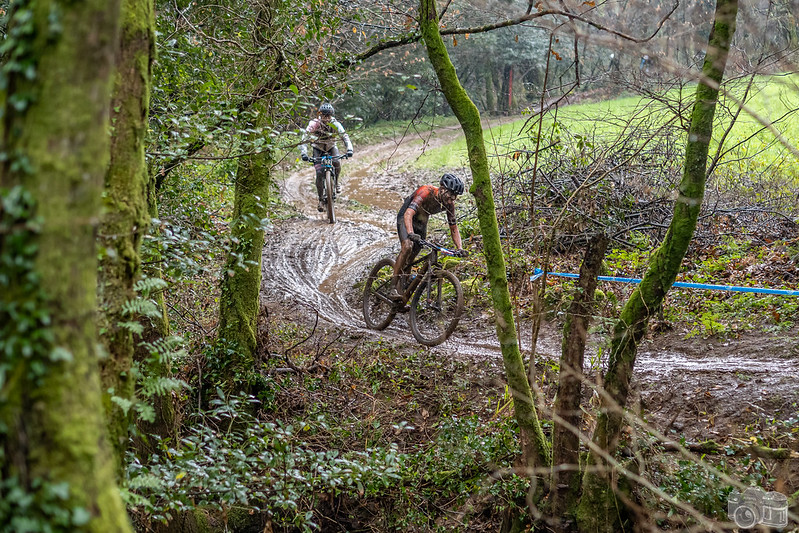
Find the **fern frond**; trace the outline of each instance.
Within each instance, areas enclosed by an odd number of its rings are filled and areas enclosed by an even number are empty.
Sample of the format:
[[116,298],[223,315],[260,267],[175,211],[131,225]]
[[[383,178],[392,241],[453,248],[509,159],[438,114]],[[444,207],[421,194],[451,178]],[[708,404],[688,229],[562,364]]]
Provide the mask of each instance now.
[[162,364],[167,364],[175,361],[186,354],[183,344],[183,338],[176,336],[171,336],[158,339],[150,343],[144,343],[143,346],[150,354],[150,360]]
[[184,381],[180,379],[168,377],[147,378],[143,383],[142,394],[147,397],[158,396],[162,396],[170,392],[179,390],[183,388],[187,388],[188,384]]
[[130,316],[146,316],[150,318],[160,318],[161,314],[157,305],[151,300],[139,298],[126,301],[122,306],[123,314]]
[[148,489],[154,491],[159,491],[163,489],[163,483],[161,479],[152,474],[147,473],[139,476],[130,478],[128,482],[128,488],[132,490],[137,490]]
[[148,403],[143,402],[139,402],[135,405],[135,409],[140,419],[144,420],[146,422],[151,423],[155,421],[155,415],[156,415],[154,407]]
[[154,277],[142,278],[134,284],[134,290],[138,293],[145,297],[147,297],[154,292],[167,288],[168,286],[167,282],[160,278]]
[[110,401],[115,404],[121,408],[126,417],[131,407],[135,403],[131,400],[118,396],[114,395],[110,397]]
[[133,321],[125,321],[120,323],[119,321],[118,326],[131,332],[135,334],[140,335],[143,333],[144,329],[143,325],[141,323]]

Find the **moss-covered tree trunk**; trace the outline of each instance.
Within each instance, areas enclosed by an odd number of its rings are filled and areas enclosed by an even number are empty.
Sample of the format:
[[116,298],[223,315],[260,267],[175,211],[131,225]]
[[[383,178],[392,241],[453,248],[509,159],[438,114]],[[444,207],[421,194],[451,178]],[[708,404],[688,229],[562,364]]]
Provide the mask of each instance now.
[[526,460],[529,467],[549,465],[549,445],[543,434],[536,411],[532,392],[518,345],[503,255],[499,237],[498,226],[480,115],[476,107],[460,83],[439,31],[435,0],[420,0],[420,24],[428,55],[447,101],[461,124],[465,136],[473,181],[470,191],[475,196],[496,320],[496,328],[510,389],[513,393],[515,413],[518,423],[531,447],[527,451]]
[[581,408],[584,355],[590,320],[596,306],[594,298],[598,277],[609,239],[604,233],[596,236],[589,242],[581,268],[574,297],[563,329],[564,333],[557,393],[554,408],[556,417],[553,428],[553,471],[550,494],[552,516],[560,518],[571,514],[579,496],[580,481],[579,468],[579,430],[581,426]]
[[274,154],[268,132],[272,123],[271,104],[274,89],[283,74],[284,63],[281,55],[274,52],[273,38],[281,23],[277,21],[282,4],[279,0],[259,0],[253,36],[256,46],[268,52],[263,62],[267,66],[258,77],[267,79],[255,92],[254,104],[245,112],[250,117],[247,129],[250,133],[242,139],[244,145],[255,153],[239,160],[235,184],[233,220],[231,226],[231,247],[222,273],[218,340],[221,348],[232,349],[225,364],[226,373],[231,382],[241,375],[252,370],[257,348],[257,323],[260,307],[261,270],[264,239],[263,221],[267,215],[266,203],[271,183],[271,169],[274,164]]
[[[219,336],[220,346],[231,348],[226,365],[228,375],[233,378],[237,373],[252,370],[257,344],[257,319],[260,307],[261,268],[264,237],[262,221],[267,216],[266,203],[270,185],[270,169],[274,163],[271,148],[267,144],[261,146],[259,153],[239,159],[236,177],[234,199],[234,208],[230,234],[231,246],[222,273],[221,286]],[[248,128],[255,131],[245,140],[252,144],[264,139],[262,129],[268,121],[264,102],[252,106],[251,112],[257,113],[254,121]]]
[[[131,530],[114,478],[114,465],[106,434],[98,365],[96,317],[97,261],[95,238],[100,217],[103,177],[108,160],[109,109],[114,52],[119,26],[119,3],[114,0],[87,0],[80,2],[46,0],[22,1],[14,3],[9,19],[6,57],[14,59],[3,64],[2,133],[0,183],[6,200],[10,198],[6,188],[15,187],[18,199],[3,203],[2,219],[7,220],[9,209],[32,204],[40,221],[34,223],[25,210],[17,212],[15,225],[4,225],[0,237],[4,271],[13,264],[12,285],[26,290],[0,288],[0,369],[0,498],[4,503],[0,522],[10,530],[44,530],[46,524],[56,531],[127,532]],[[27,508],[22,506],[20,496],[8,497],[14,489],[34,495]],[[32,519],[24,529],[18,519]]]
[[[615,451],[623,424],[623,410],[627,400],[638,345],[646,331],[649,318],[658,308],[675,280],[695,229],[704,194],[708,152],[718,91],[726,64],[730,43],[734,34],[738,0],[717,0],[713,29],[710,35],[701,77],[697,90],[687,142],[683,174],[673,212],[673,217],[663,243],[653,254],[641,284],[637,287],[624,307],[614,330],[609,365],[604,381],[606,394],[602,399],[596,428],[592,440],[600,448],[611,454]],[[588,463],[590,469],[584,477],[582,495],[578,511],[579,524],[582,531],[618,531],[621,526],[618,522],[620,502],[616,500],[612,485],[612,468],[599,454],[591,452]]]
[[120,464],[128,443],[129,412],[112,401],[112,397],[133,400],[135,379],[131,371],[134,354],[134,339],[130,329],[122,324],[136,318],[125,314],[123,305],[136,297],[133,286],[140,274],[140,252],[142,239],[149,225],[147,190],[148,178],[145,160],[145,136],[147,129],[152,61],[154,54],[154,9],[152,0],[123,0],[120,37],[116,50],[116,71],[111,106],[111,156],[105,179],[104,210],[99,234],[100,260],[98,291],[101,312],[100,333],[106,356],[101,361],[101,377],[110,438]]

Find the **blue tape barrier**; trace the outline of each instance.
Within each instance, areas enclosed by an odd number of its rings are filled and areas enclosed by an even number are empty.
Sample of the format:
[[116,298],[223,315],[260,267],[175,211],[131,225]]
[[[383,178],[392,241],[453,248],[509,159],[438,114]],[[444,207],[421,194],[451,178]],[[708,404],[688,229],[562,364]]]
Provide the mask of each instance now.
[[[738,286],[722,285],[681,282],[674,282],[673,287],[728,291],[733,292],[768,294],[794,296],[799,296],[799,290],[772,289],[768,288]],[[632,278],[605,276],[598,276],[598,280],[605,281],[639,284],[642,280],[639,278]],[[547,275],[561,277],[578,279],[580,275],[571,273],[566,273],[548,272]],[[545,273],[537,267],[529,280],[534,281],[541,277]]]

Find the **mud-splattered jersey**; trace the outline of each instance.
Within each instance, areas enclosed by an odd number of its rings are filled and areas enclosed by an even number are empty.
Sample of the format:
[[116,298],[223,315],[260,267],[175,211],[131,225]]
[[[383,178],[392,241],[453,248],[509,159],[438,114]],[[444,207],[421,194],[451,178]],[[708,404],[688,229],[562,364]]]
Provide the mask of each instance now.
[[334,118],[328,122],[324,122],[319,117],[310,121],[304,132],[301,148],[301,153],[307,154],[307,148],[305,143],[309,137],[313,137],[312,146],[324,152],[329,152],[333,149],[337,137],[341,137],[345,144],[347,151],[352,151],[353,149],[350,139],[343,126]]
[[447,222],[451,226],[456,224],[455,205],[455,200],[451,199],[447,202],[443,202],[439,201],[438,194],[439,188],[431,185],[425,185],[420,187],[412,194],[406,198],[399,212],[399,216],[403,217],[406,210],[409,208],[415,209],[414,221],[426,225],[430,216],[442,212],[446,212],[447,216]]

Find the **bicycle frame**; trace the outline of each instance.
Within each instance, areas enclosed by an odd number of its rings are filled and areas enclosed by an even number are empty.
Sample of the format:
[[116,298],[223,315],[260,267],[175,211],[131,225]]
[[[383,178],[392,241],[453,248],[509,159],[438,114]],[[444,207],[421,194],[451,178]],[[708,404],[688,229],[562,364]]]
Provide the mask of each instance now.
[[335,179],[335,168],[333,162],[347,157],[346,155],[342,155],[332,156],[328,154],[325,154],[318,157],[313,157],[309,158],[309,162],[313,164],[319,163],[322,167],[322,171],[325,173],[329,172]]
[[421,257],[414,260],[410,265],[410,275],[412,275],[413,268],[421,263],[424,263],[403,292],[403,297],[406,302],[409,301],[414,292],[422,282],[428,283],[434,272],[443,268],[438,261],[438,253],[441,252],[447,255],[455,255],[450,250],[424,240],[420,240],[421,245],[430,248],[430,252]]
[[363,314],[368,327],[377,330],[384,330],[398,313],[410,312],[409,321],[413,335],[420,343],[429,346],[435,346],[445,341],[453,332],[463,311],[463,298],[462,289],[456,276],[441,265],[438,260],[439,254],[456,256],[460,254],[421,239],[420,244],[431,251],[421,257],[414,259],[407,267],[410,275],[416,273],[409,280],[403,276],[403,284],[408,283],[402,290],[402,299],[391,298],[390,293],[395,264],[391,259],[385,258],[378,261],[370,272],[363,293]]
[[336,220],[333,202],[335,195],[333,187],[337,178],[333,162],[348,157],[345,155],[338,155],[334,156],[327,154],[320,155],[322,156],[309,158],[309,161],[314,164],[320,164],[324,175],[323,188],[324,186],[323,198],[327,208],[327,214],[329,223],[334,224]]

